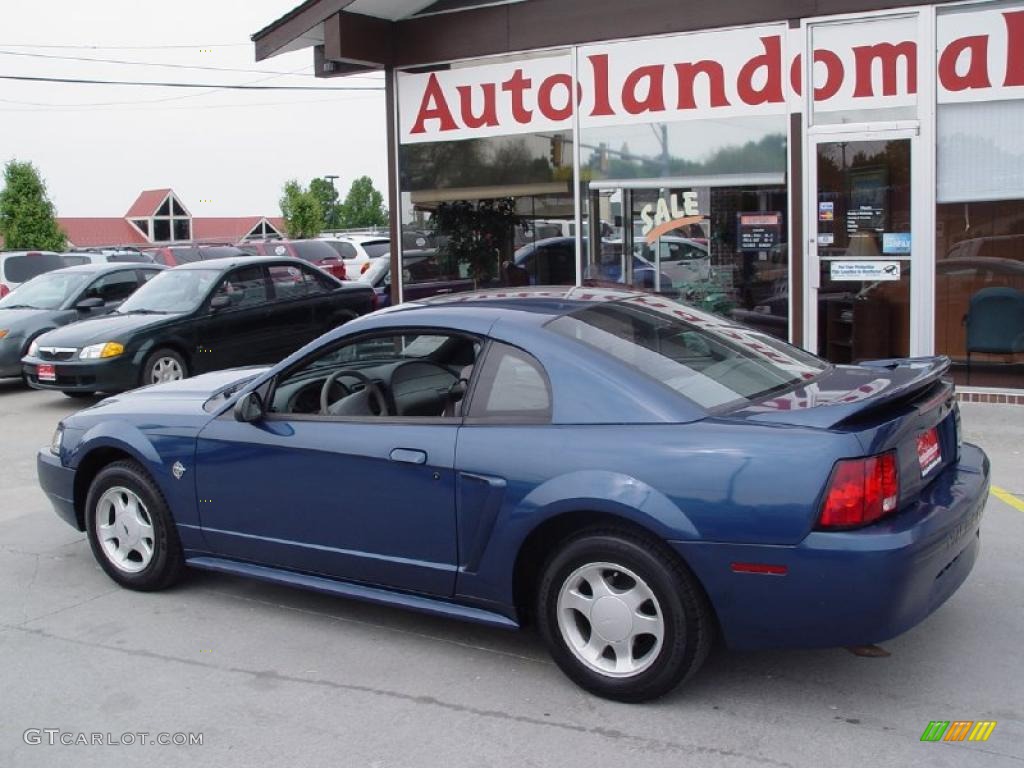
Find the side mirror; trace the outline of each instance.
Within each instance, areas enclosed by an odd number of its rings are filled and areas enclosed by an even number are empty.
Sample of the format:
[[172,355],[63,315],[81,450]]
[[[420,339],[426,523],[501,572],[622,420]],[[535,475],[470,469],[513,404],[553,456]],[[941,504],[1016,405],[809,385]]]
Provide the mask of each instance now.
[[232,302],[230,296],[223,294],[218,294],[211,299],[210,306],[211,311],[217,311],[231,306]]
[[104,306],[104,299],[97,297],[89,297],[81,300],[75,305],[75,309],[82,312],[88,312],[94,309]]
[[237,401],[233,409],[234,418],[239,422],[248,423],[253,423],[260,420],[263,416],[264,412],[262,399],[257,392],[253,391],[245,394]]

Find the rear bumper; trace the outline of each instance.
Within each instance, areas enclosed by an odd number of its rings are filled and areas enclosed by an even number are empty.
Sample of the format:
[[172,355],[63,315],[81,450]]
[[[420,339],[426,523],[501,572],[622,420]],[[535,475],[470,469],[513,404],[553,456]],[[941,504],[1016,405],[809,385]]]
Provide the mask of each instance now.
[[[880,642],[901,634],[921,622],[954,593],[965,580],[977,558],[980,545],[980,522],[989,491],[989,461],[980,448],[964,443],[959,462],[950,466],[924,491],[918,503],[882,523],[858,531],[810,533],[798,546],[739,545],[695,542],[672,542],[703,583],[715,608],[728,646],[735,648],[804,647],[847,646]],[[730,566],[734,561],[786,565],[786,575],[732,573]]]
[[74,470],[62,465],[59,457],[54,455],[48,448],[41,448],[37,454],[37,472],[40,486],[50,501],[55,511],[63,520],[77,529],[81,530],[74,506]]
[[[139,371],[128,354],[107,360],[52,362],[30,357],[23,358],[22,368],[29,386],[38,389],[78,392],[120,392],[138,387]],[[40,381],[37,372],[39,364],[54,364],[56,374],[56,381]]]

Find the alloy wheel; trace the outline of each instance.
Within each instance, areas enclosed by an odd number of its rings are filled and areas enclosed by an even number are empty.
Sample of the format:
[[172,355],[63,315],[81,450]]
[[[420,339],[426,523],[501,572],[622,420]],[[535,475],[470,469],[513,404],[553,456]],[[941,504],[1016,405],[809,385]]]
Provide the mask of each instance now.
[[587,667],[605,676],[623,678],[636,676],[648,669],[658,657],[665,635],[665,619],[660,605],[651,587],[633,571],[612,563],[600,562],[587,564],[577,569],[564,581],[557,598],[557,624],[563,639],[574,656]]
[[150,383],[160,383],[180,380],[184,378],[184,370],[180,362],[173,357],[165,356],[157,359],[152,366],[150,377]]
[[105,556],[112,565],[126,573],[137,573],[145,569],[152,560],[155,547],[155,533],[151,517],[140,497],[132,491],[122,486],[114,486],[105,491],[96,505],[95,519],[97,539]]

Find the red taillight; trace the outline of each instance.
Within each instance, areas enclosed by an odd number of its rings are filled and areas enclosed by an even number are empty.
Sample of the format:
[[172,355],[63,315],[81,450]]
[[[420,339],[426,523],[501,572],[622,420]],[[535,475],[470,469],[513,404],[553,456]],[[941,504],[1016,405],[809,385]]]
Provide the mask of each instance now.
[[363,263],[362,268],[361,266],[360,274],[365,274],[369,269],[372,263],[368,261]]
[[10,292],[9,288],[6,284],[0,283],[0,298],[7,296]]
[[829,482],[819,521],[819,528],[848,528],[866,525],[895,510],[897,505],[899,492],[896,452],[889,452],[878,456],[860,459],[842,460],[836,464]]

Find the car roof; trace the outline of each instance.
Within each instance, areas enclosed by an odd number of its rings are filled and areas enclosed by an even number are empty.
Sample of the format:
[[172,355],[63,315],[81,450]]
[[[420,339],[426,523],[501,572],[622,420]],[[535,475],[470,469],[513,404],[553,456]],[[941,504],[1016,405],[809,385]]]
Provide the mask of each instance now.
[[[66,273],[75,273],[100,274],[127,269],[151,269],[162,270],[167,268],[162,265],[149,262],[90,262],[83,264],[66,267],[42,274],[51,274],[55,272]],[[68,254],[71,255],[82,255],[80,254]]]
[[247,255],[245,256],[231,256],[219,258],[202,260],[179,265],[172,269],[177,270],[189,270],[216,269],[223,271],[236,267],[250,265],[283,266],[292,266],[298,264],[303,264],[309,266],[308,262],[292,257],[274,257],[258,255]]
[[429,309],[477,312],[491,310],[511,310],[535,318],[530,322],[535,322],[538,315],[550,318],[561,316],[596,304],[607,303],[645,296],[644,292],[601,287],[547,286],[531,286],[531,287],[499,289],[441,295],[402,304],[380,311],[388,313]]

